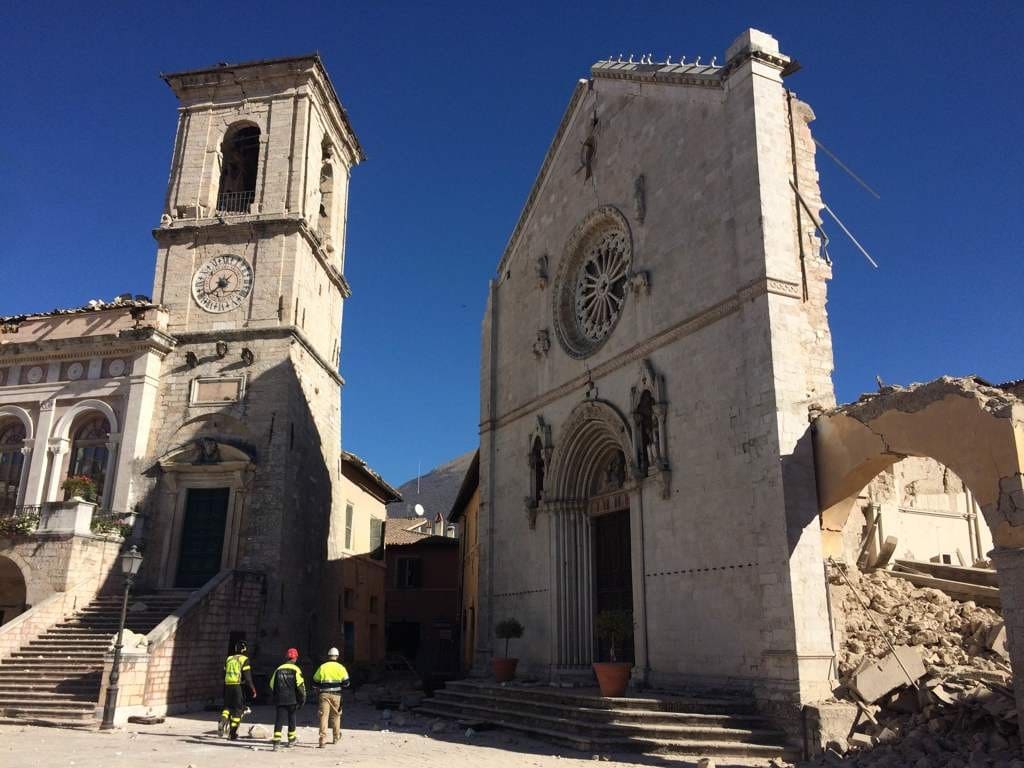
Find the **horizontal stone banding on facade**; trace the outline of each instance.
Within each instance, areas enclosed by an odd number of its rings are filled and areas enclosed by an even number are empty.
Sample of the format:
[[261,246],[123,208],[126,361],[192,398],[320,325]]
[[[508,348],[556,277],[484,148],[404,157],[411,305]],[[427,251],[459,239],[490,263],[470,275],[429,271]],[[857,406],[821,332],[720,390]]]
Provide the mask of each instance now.
[[676,323],[614,357],[592,368],[589,373],[578,376],[551,390],[546,394],[531,400],[502,415],[480,424],[480,432],[484,433],[507,425],[518,419],[529,415],[536,410],[552,403],[578,389],[584,388],[589,382],[647,357],[655,350],[698,331],[739,310],[744,303],[767,293],[800,300],[801,288],[799,284],[770,277],[763,277],[739,289],[731,296]]
[[716,566],[711,566],[687,569],[670,570],[648,573],[645,574],[646,577],[653,577],[673,575],[684,575],[746,568],[759,566],[759,562],[744,563]]
[[494,593],[492,597],[512,597],[533,594],[545,593],[550,591],[546,588],[539,589],[518,591],[499,593]]

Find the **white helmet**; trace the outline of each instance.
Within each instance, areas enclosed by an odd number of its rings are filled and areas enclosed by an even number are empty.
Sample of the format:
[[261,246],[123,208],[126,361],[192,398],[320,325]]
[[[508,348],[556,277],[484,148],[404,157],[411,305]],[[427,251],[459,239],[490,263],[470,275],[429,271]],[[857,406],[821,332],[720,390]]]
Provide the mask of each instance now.
[[331,647],[327,653],[328,658],[338,658],[340,654],[336,647]]

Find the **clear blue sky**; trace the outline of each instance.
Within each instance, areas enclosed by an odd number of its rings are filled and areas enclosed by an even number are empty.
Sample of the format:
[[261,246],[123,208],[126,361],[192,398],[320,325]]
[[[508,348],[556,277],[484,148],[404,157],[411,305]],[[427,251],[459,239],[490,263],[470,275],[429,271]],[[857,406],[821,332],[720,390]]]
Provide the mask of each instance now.
[[479,331],[487,286],[576,80],[599,58],[624,52],[717,57],[749,25],[772,33],[805,68],[787,83],[816,110],[815,135],[882,193],[881,202],[869,197],[819,153],[824,196],[882,265],[873,271],[832,225],[835,272],[828,305],[834,333],[837,395],[842,402],[874,389],[875,374],[894,384],[971,372],[999,381],[1024,376],[1024,254],[1021,247],[1024,109],[1021,69],[1024,11],[1021,3],[613,3],[583,3],[185,3],[17,3],[0,10],[0,56],[5,80],[0,125],[0,207],[5,225],[0,247],[0,315],[72,305],[125,292],[150,293],[155,250],[150,231],[159,221],[175,126],[175,99],[158,72],[319,50],[369,156],[352,177],[347,271],[355,293],[346,305],[343,354],[345,447],[362,455],[395,484],[476,444],[478,418]]

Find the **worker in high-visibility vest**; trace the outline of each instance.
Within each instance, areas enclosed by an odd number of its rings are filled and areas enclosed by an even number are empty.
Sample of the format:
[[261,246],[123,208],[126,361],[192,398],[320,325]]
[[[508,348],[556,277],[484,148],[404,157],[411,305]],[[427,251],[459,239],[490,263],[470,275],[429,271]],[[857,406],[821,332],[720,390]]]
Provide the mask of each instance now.
[[[304,705],[306,697],[305,683],[301,670],[296,663],[299,657],[297,649],[289,648],[286,654],[286,661],[277,668],[270,679],[270,687],[272,691],[276,710],[273,740],[273,748],[276,752],[282,744],[288,747],[293,746],[297,739],[295,716],[296,710]],[[286,720],[288,727],[287,742],[283,740],[282,729]]]
[[327,728],[329,722],[333,733],[333,744],[337,744],[340,739],[341,717],[342,708],[341,689],[350,687],[350,679],[346,668],[338,662],[339,652],[335,646],[327,652],[328,660],[319,666],[313,675],[313,683],[318,691],[319,717],[319,749],[325,746]]
[[253,681],[246,643],[242,641],[236,644],[236,653],[227,658],[224,665],[224,703],[218,728],[218,736],[227,736],[234,741],[238,738],[237,733],[245,707],[243,684],[248,688],[253,698],[257,695]]

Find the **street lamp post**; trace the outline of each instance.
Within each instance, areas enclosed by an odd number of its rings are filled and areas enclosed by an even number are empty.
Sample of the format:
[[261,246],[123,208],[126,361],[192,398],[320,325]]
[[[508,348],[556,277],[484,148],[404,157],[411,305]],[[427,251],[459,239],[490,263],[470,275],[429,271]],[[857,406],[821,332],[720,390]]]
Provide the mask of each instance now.
[[105,699],[101,729],[112,729],[114,725],[114,719],[119,686],[120,668],[123,633],[125,627],[129,593],[140,568],[143,557],[134,544],[121,558],[122,571],[125,578],[125,583],[118,631],[114,651],[112,666]]

